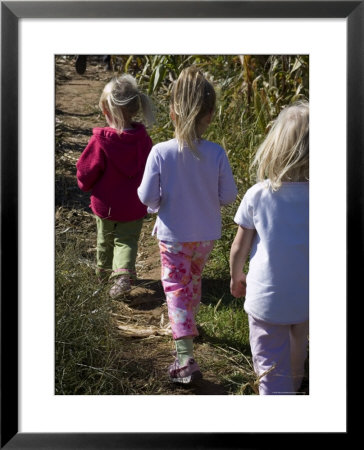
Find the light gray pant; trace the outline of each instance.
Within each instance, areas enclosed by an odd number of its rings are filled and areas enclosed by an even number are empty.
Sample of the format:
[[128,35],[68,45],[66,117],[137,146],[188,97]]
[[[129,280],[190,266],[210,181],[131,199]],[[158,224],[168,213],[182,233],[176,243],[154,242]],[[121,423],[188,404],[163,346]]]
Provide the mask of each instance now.
[[304,374],[304,365],[307,357],[308,343],[309,321],[297,324],[277,325],[258,320],[249,315],[249,324],[250,342],[255,372],[259,376],[274,367],[272,370],[261,378],[259,386],[259,395],[293,395],[297,392],[301,385]]

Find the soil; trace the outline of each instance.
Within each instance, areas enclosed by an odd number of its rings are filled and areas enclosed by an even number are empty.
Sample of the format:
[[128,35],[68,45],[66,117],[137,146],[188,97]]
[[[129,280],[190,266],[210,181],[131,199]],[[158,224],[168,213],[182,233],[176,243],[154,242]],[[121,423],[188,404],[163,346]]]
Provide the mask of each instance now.
[[[85,147],[95,126],[105,126],[104,117],[99,113],[98,102],[102,89],[113,74],[105,68],[101,58],[88,58],[86,72],[80,76],[75,69],[75,58],[65,57],[57,57],[55,71],[56,81],[56,112],[55,116],[56,138],[56,226],[65,226],[70,222],[81,228],[88,241],[90,255],[90,259],[94,258],[96,234],[94,220],[89,207],[89,194],[83,192],[77,187],[75,165],[82,151]],[[132,358],[142,367],[152,367],[155,375],[166,378],[166,369],[172,361],[173,341],[170,335],[166,303],[160,280],[160,265],[157,241],[151,234],[155,218],[151,217],[145,220],[140,239],[136,268],[137,272],[137,281],[126,301],[118,301],[112,300],[111,325],[123,340],[129,340],[128,351],[123,351],[122,359]],[[210,395],[229,394],[223,384],[209,367],[214,358],[221,358],[208,343],[199,338],[195,341],[195,357],[203,368],[204,379],[197,387],[185,389],[166,382],[163,394],[187,394]]]

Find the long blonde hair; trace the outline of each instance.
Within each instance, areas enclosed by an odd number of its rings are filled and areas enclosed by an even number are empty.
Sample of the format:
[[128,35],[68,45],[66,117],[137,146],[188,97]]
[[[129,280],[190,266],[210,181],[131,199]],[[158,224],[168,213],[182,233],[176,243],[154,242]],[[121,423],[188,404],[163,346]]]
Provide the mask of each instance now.
[[180,74],[172,89],[171,100],[171,109],[174,114],[175,134],[178,144],[179,151],[182,151],[186,145],[198,159],[199,155],[196,144],[200,137],[198,131],[199,122],[205,116],[214,111],[216,100],[216,95],[212,85],[194,65],[183,70]]
[[99,106],[102,111],[107,113],[106,115],[109,125],[121,132],[123,131],[125,123],[125,115],[128,115],[130,119],[137,114],[141,107],[147,125],[151,125],[154,121],[154,110],[153,105],[148,96],[139,91],[136,80],[130,74],[124,74],[119,77],[114,78],[106,85],[100,97]]
[[274,123],[265,140],[258,149],[254,160],[251,167],[257,167],[257,176],[258,182],[268,178],[271,186],[273,190],[278,190],[284,181],[303,181],[309,179],[309,104],[305,101],[299,101],[283,109]]

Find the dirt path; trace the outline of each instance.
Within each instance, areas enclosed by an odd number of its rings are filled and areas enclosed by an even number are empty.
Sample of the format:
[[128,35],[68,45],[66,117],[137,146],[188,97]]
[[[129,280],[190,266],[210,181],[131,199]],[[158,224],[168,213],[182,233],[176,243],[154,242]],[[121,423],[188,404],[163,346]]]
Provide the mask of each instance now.
[[[82,229],[89,246],[89,250],[93,259],[95,250],[95,233],[93,217],[88,207],[89,196],[78,189],[75,174],[75,164],[88,141],[93,127],[104,126],[104,120],[98,109],[99,96],[105,84],[112,76],[97,59],[89,61],[85,74],[79,76],[74,69],[74,60],[63,58],[57,58],[56,69],[56,116],[55,120],[56,132],[56,224],[66,219]],[[171,337],[165,300],[160,280],[160,265],[157,241],[151,234],[155,218],[150,216],[144,223],[140,240],[136,269],[138,280],[130,295],[130,302],[112,301],[111,324],[123,342],[127,341],[122,354],[123,359],[133,361],[153,376],[166,378],[166,369],[172,361],[173,342]],[[166,381],[162,394],[227,394],[225,389],[210,368],[219,357],[209,344],[198,338],[195,345],[195,353],[200,365],[204,368],[204,379],[199,387],[187,389],[172,386]],[[145,380],[146,383],[154,380]]]

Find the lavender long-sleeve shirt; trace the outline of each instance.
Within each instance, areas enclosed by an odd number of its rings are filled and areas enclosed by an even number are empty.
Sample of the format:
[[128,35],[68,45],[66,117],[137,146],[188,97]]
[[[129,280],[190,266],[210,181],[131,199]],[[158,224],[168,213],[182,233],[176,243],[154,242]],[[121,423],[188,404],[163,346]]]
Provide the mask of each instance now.
[[197,159],[187,147],[182,152],[178,152],[178,144],[176,139],[157,144],[153,147],[149,155],[141,185],[138,189],[138,194],[142,203],[154,210],[158,210],[156,225],[157,236],[159,240],[178,242],[189,242],[220,239],[221,235],[221,206],[233,202],[238,194],[230,166],[224,149],[217,144],[202,139],[197,147],[201,158]]

